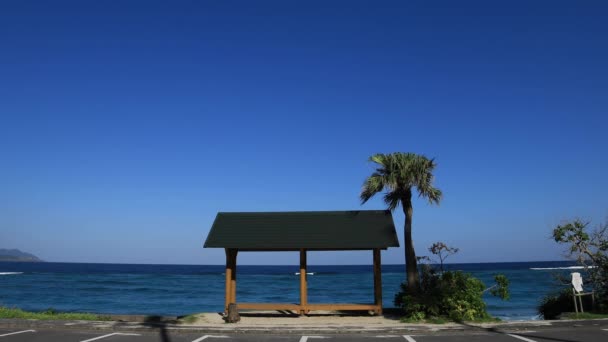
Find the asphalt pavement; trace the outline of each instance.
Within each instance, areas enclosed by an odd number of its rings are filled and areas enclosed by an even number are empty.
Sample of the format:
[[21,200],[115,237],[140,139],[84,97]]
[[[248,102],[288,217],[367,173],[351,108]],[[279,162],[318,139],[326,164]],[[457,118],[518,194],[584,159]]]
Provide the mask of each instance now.
[[563,327],[553,327],[514,331],[494,329],[475,331],[448,331],[411,333],[411,335],[391,334],[316,334],[312,335],[288,334],[207,334],[192,332],[182,332],[177,329],[168,329],[160,328],[150,331],[126,331],[96,330],[90,331],[74,329],[16,329],[4,328],[0,329],[0,342],[124,342],[128,341],[141,342],[177,342],[226,341],[259,342],[263,341],[290,342],[314,342],[323,340],[339,342],[351,341],[356,342],[370,342],[374,341],[387,342],[396,341],[419,342],[482,342],[486,341],[509,342],[608,342],[608,322],[605,321],[597,324]]

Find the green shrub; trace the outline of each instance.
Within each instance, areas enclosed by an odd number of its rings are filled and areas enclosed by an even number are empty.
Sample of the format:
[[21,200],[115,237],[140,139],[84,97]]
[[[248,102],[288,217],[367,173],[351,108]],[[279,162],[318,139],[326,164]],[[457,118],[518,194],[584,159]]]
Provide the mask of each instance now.
[[544,297],[538,307],[538,312],[545,320],[552,319],[556,319],[563,312],[573,312],[574,308],[572,296],[572,293],[570,289],[564,289],[564,290],[550,294]]
[[[566,289],[549,294],[542,299],[537,309],[539,314],[546,320],[557,319],[563,313],[575,312],[573,297],[571,288],[564,288]],[[591,311],[593,302],[592,304],[591,296],[582,296],[584,311]]]
[[[439,274],[428,265],[422,265],[421,272],[421,283],[420,292],[410,294],[406,283],[401,285],[401,291],[395,296],[395,304],[403,309],[407,320],[419,320],[443,317],[455,321],[467,321],[486,320],[490,318],[486,310],[486,305],[482,298],[483,294],[487,289],[483,282],[469,274],[458,271],[452,272],[446,272]],[[498,289],[492,292],[504,294],[503,298],[508,298],[507,283],[497,285]],[[507,281],[503,276],[500,281]]]

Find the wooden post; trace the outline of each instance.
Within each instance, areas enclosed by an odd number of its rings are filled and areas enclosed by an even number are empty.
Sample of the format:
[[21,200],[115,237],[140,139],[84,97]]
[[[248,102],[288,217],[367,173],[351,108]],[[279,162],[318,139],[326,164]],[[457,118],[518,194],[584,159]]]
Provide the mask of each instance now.
[[225,282],[225,313],[228,314],[228,309],[231,302],[231,296],[232,292],[231,288],[232,280],[231,282],[232,276],[232,266],[231,268],[232,260],[232,253],[230,249],[226,248],[225,250],[226,256]]
[[376,312],[378,315],[382,314],[382,287],[381,256],[381,249],[373,249],[374,277],[374,302],[377,307]]
[[233,248],[232,253],[232,262],[231,283],[231,303],[235,303],[235,305],[237,301],[236,296],[237,282],[236,284],[237,278],[237,258],[238,250]]
[[300,252],[300,315],[305,315],[303,314],[308,313],[307,306],[307,255],[305,249],[301,249]]

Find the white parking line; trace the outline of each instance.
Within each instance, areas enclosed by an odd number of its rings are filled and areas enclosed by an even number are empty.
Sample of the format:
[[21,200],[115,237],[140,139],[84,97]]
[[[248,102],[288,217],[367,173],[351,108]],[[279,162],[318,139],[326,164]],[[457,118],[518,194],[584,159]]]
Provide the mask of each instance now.
[[79,342],[88,342],[97,340],[113,336],[141,336],[140,334],[128,333],[112,333],[106,335],[100,336],[93,338],[81,341]]
[[537,342],[537,341],[520,336],[513,334],[505,334],[507,335],[523,341],[530,342]]
[[417,341],[410,336],[408,335],[403,335],[403,336],[405,339],[406,340],[409,342],[415,342]]
[[228,338],[228,336],[218,335],[205,335],[197,339],[192,341],[193,342],[199,342],[204,340],[208,338]]
[[314,339],[325,339],[330,337],[320,336],[302,336],[299,342],[307,342],[307,341],[309,338]]
[[13,335],[24,333],[31,332],[33,333],[37,331],[33,330],[23,330],[25,331],[20,331],[9,333],[4,334],[0,335],[0,337],[8,336]]

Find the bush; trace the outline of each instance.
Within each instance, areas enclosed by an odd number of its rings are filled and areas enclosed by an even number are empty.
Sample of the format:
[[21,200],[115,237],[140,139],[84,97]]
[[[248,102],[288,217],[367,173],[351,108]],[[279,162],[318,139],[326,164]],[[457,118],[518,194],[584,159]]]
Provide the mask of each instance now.
[[[562,313],[571,312],[575,312],[572,290],[569,287],[560,291],[549,294],[542,299],[537,309],[539,314],[546,320],[558,319]],[[582,298],[584,311],[591,311],[592,305],[592,301],[591,296],[583,296]]]
[[[568,246],[568,254],[585,268],[585,282],[594,288],[596,300],[594,313],[608,313],[608,222],[601,223],[594,230],[590,226],[590,222],[576,219],[557,226],[553,231],[553,237],[556,242]],[[561,312],[574,312],[574,306],[570,289],[557,293],[551,294],[544,298],[539,306],[538,310],[545,319],[556,318]],[[584,296],[583,304],[585,308],[591,308],[590,299]]]
[[573,312],[574,308],[572,296],[572,293],[570,289],[564,289],[564,290],[550,294],[544,297],[538,307],[538,312],[543,318],[547,320],[552,319],[557,319],[562,312]]
[[[483,294],[487,289],[482,281],[466,273],[458,271],[450,271],[439,274],[428,265],[422,265],[421,272],[421,287],[419,292],[410,294],[406,283],[401,284],[401,291],[395,296],[395,304],[404,309],[407,320],[420,320],[444,317],[454,321],[465,321],[488,320],[490,317],[486,310],[486,305],[482,298]],[[507,288],[503,288],[497,293],[504,293],[508,296]]]

